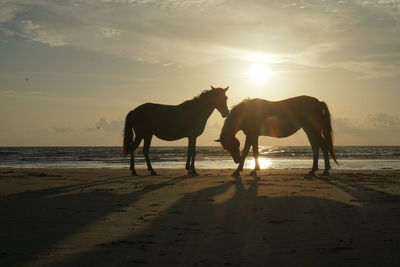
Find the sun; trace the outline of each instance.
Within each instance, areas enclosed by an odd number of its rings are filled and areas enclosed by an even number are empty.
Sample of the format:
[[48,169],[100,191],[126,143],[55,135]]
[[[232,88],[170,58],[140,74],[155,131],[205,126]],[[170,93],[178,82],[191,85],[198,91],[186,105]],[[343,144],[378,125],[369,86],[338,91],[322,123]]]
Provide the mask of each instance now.
[[259,63],[252,65],[248,70],[247,75],[249,79],[250,80],[255,83],[257,84],[261,84],[265,82],[271,76],[271,72],[268,67],[264,64],[260,63]]

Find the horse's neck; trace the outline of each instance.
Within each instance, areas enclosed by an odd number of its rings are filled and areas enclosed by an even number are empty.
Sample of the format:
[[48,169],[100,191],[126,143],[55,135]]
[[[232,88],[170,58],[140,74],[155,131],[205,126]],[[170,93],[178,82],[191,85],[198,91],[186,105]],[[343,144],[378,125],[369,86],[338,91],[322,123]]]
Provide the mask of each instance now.
[[220,140],[229,140],[233,139],[238,131],[239,130],[233,130],[233,128],[230,128],[224,127],[221,132],[220,136]]
[[200,118],[207,120],[210,115],[211,115],[215,108],[208,99],[195,99],[192,104],[190,108],[192,112],[198,114]]
[[225,123],[221,131],[221,136],[220,134],[221,139],[224,138],[228,139],[232,139],[241,128],[241,121],[238,121],[236,116],[232,117],[228,119],[230,121],[225,121]]

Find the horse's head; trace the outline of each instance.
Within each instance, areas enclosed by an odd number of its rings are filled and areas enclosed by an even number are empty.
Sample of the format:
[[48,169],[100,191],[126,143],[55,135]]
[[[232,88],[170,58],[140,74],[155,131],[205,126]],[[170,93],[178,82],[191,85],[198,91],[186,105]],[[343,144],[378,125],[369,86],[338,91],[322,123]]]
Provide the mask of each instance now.
[[228,137],[223,138],[223,137],[217,140],[214,141],[219,142],[220,142],[223,148],[229,152],[233,159],[235,163],[239,163],[240,161],[240,143],[238,139],[234,136],[226,138]]
[[220,112],[222,117],[224,118],[229,114],[229,110],[227,106],[227,99],[226,92],[229,88],[229,86],[225,88],[214,88],[212,85],[211,87],[212,99],[214,107]]

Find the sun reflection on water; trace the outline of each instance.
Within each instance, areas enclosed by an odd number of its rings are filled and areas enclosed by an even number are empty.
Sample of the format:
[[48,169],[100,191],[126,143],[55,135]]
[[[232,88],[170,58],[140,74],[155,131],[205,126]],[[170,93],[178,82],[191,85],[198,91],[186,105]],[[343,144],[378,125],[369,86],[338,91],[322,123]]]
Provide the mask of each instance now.
[[[259,157],[258,161],[261,169],[267,169],[272,167],[273,166],[273,162],[272,159],[267,158],[263,157]],[[255,161],[254,158],[253,158],[246,160],[244,168],[253,169],[254,169],[255,165]]]

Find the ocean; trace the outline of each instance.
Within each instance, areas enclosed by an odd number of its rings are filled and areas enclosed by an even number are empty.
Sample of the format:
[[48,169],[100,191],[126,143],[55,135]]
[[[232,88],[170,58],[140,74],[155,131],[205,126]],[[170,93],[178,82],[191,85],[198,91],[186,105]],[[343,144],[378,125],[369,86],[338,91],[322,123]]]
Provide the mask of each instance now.
[[[37,168],[129,168],[129,157],[122,157],[121,147],[0,147],[0,167]],[[370,170],[391,169],[400,169],[400,146],[336,146],[335,152],[340,165],[332,164],[332,169]],[[262,169],[309,169],[312,164],[312,152],[310,146],[266,146],[260,148],[260,164]],[[235,164],[229,154],[220,147],[214,146],[197,146],[196,169],[217,169],[236,168],[237,164]],[[167,168],[184,168],[186,157],[186,147],[165,147],[151,147],[150,155],[154,169]],[[144,156],[139,148],[136,158],[136,168],[145,168]],[[245,163],[245,168],[253,168],[254,162],[251,151]],[[319,163],[320,169],[324,166],[321,154]]]

